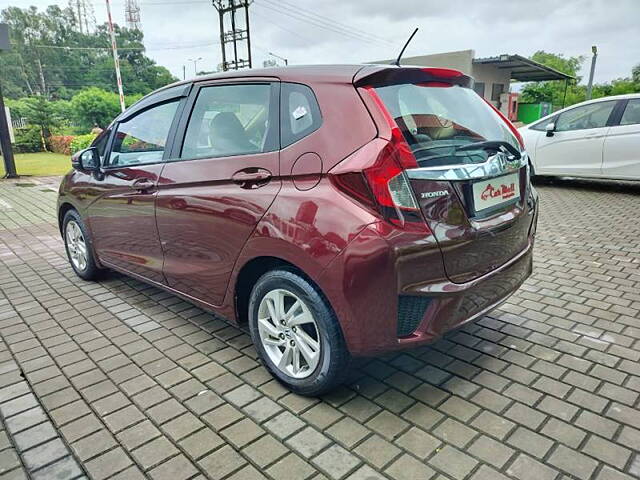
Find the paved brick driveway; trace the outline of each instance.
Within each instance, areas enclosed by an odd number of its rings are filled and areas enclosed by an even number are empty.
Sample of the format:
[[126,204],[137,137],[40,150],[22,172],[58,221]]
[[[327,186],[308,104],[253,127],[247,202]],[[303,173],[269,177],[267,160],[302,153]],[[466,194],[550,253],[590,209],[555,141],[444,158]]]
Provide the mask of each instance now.
[[99,284],[78,281],[67,264],[55,222],[55,178],[31,186],[0,181],[0,479],[77,477],[133,479],[149,476],[155,479],[219,478],[256,479],[355,478],[518,480],[584,479],[619,480],[640,477],[640,187],[568,182],[540,185],[542,208],[533,278],[499,310],[430,347],[357,363],[347,385],[320,401],[289,394],[260,367],[247,334],[173,296],[114,273]]

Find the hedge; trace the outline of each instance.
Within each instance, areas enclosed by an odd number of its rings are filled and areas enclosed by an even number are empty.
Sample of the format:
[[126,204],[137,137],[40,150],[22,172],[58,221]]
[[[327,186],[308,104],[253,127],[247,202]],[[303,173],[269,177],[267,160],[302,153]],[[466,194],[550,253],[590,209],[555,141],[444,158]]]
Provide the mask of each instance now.
[[71,155],[71,147],[72,141],[76,138],[72,135],[54,135],[49,138],[48,144],[49,148],[53,152],[65,155]]
[[86,134],[84,135],[78,135],[71,141],[70,148],[72,154],[78,151],[89,147],[97,135],[95,134]]

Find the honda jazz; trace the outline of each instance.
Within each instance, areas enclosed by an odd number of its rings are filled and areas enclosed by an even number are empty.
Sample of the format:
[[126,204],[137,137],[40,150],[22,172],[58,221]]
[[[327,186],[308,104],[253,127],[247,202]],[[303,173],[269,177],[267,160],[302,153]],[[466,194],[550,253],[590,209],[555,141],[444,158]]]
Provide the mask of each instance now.
[[530,183],[528,161],[518,131],[496,110],[473,91],[471,78],[454,69],[342,64],[338,66],[307,66],[228,72],[177,83],[150,94],[121,114],[98,136],[91,147],[74,155],[72,171],[61,182],[58,205],[59,223],[70,264],[81,279],[96,280],[103,269],[113,269],[173,293],[241,325],[246,324],[263,365],[280,381],[299,394],[318,395],[339,383],[352,356],[366,356],[424,345],[490,311],[508,298],[531,273],[538,198]]

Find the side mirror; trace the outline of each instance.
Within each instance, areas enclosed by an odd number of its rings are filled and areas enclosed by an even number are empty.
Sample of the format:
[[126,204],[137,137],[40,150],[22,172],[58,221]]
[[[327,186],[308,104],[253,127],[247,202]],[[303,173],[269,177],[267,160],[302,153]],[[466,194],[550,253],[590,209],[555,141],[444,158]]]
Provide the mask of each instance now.
[[90,147],[75,153],[72,157],[72,167],[78,170],[89,171],[97,171],[100,166],[100,159],[98,151],[95,147]]
[[545,128],[546,132],[546,136],[549,137],[553,136],[555,131],[556,127],[554,122],[550,122],[552,123],[547,124]]

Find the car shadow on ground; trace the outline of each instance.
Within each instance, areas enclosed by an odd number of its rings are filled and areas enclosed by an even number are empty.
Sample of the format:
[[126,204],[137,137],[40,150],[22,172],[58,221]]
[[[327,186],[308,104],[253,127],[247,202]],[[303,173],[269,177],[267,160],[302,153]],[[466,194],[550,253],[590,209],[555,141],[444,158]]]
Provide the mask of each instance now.
[[604,192],[609,193],[622,193],[636,195],[640,195],[640,182],[591,179],[586,179],[570,177],[535,177],[533,181],[535,186],[553,186]]

